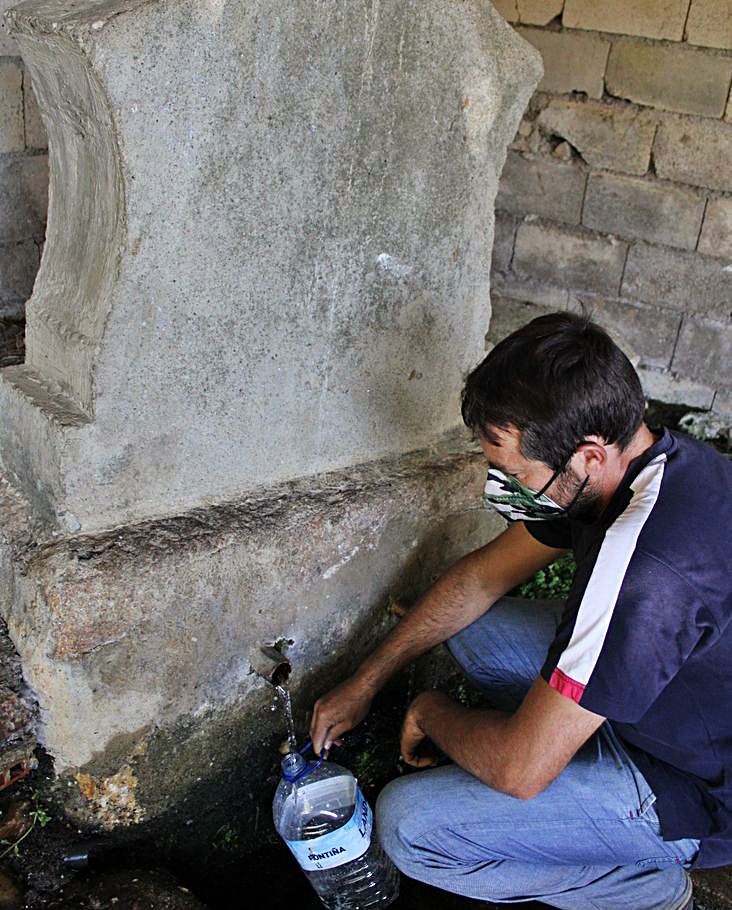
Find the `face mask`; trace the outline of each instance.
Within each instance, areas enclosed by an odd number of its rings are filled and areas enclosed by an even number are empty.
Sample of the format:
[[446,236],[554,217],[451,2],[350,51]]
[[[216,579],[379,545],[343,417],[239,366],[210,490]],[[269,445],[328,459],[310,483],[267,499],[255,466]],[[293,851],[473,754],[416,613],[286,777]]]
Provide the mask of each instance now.
[[493,508],[509,521],[530,520],[547,520],[565,516],[566,510],[558,505],[544,493],[562,472],[557,471],[539,493],[532,490],[522,484],[515,478],[491,467],[483,493],[484,506]]

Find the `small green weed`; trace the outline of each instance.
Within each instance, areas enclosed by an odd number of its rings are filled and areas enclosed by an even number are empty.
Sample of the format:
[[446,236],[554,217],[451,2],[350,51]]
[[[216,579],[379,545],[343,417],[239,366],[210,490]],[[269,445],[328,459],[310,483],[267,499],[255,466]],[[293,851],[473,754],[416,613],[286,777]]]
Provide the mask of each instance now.
[[217,849],[227,852],[236,852],[239,846],[240,838],[239,833],[231,824],[225,824],[218,829],[214,837],[213,846]]
[[5,839],[0,840],[0,844],[7,845],[5,850],[0,855],[0,860],[10,853],[16,856],[20,856],[20,845],[30,834],[37,826],[43,828],[50,822],[52,818],[41,804],[39,791],[33,791],[31,798],[33,807],[28,815],[32,823],[28,828],[16,841],[12,842]]

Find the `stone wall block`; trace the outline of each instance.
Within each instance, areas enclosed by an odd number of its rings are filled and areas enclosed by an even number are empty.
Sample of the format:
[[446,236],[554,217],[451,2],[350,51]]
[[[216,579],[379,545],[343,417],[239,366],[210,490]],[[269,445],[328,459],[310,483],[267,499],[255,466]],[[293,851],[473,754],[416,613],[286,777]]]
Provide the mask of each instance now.
[[526,220],[518,229],[514,251],[513,270],[521,277],[541,283],[579,291],[580,290],[609,295],[617,294],[622,274],[627,248],[627,244],[615,240],[579,232],[558,225]]
[[46,155],[0,158],[0,243],[33,238],[39,240],[43,238],[47,213],[48,195],[48,159]]
[[562,13],[564,0],[517,0],[519,20],[521,23],[542,26],[546,25]]
[[495,220],[492,265],[492,270],[505,271],[509,268],[513,253],[514,241],[518,219],[509,213],[496,210]]
[[692,0],[686,27],[686,40],[691,44],[719,48],[732,49],[732,5],[726,0]]
[[588,180],[582,222],[587,227],[626,238],[644,240],[689,249],[695,248],[704,213],[705,199],[699,193],[669,184],[614,174],[591,174]]
[[25,300],[31,295],[34,279],[38,269],[39,260],[38,247],[32,239],[18,243],[0,244],[0,314],[4,307]]
[[604,86],[604,73],[610,47],[610,42],[600,37],[579,32],[542,30],[537,28],[518,28],[519,33],[536,47],[541,54],[544,64],[544,76],[539,86],[539,90],[559,94],[574,92],[582,92],[593,99],[602,97]]
[[656,127],[656,116],[651,112],[620,105],[608,105],[593,101],[585,102],[561,99],[553,99],[541,113],[539,119],[540,128],[547,134],[557,136],[569,142],[593,168],[612,170],[637,175],[645,174],[649,165],[651,148]]
[[665,115],[659,125],[653,148],[656,173],[660,177],[732,193],[732,124],[707,120],[676,117]]
[[672,365],[673,371],[714,387],[725,396],[732,392],[732,324],[692,319],[684,319]]
[[11,35],[7,24],[4,18],[5,12],[12,6],[17,5],[17,0],[0,0],[0,56],[17,56],[20,52],[16,41]]
[[732,74],[732,58],[720,56],[680,46],[661,46],[629,41],[618,41],[613,44],[607,65],[606,84],[609,93],[637,103],[676,112],[720,118],[724,113]]
[[501,16],[509,22],[519,22],[519,16],[517,0],[491,0],[494,7]]
[[639,369],[638,372],[646,397],[672,404],[680,404],[695,408],[710,409],[715,399],[715,390],[711,387],[702,383],[697,383],[687,378],[675,376],[672,372],[647,369]]
[[586,29],[659,39],[682,40],[684,24],[690,0],[601,0],[566,0],[562,19],[564,27]]
[[[728,421],[732,421],[732,395],[719,393],[715,393],[712,410],[715,415],[719,415]],[[726,893],[727,882],[724,878],[720,884],[720,890],[725,889],[722,893]]]
[[32,87],[32,81],[30,73],[26,69],[24,73],[23,90],[25,125],[25,144],[28,149],[45,149],[49,146],[45,127],[42,121],[35,93]]
[[[237,714],[250,716],[250,745],[270,764],[277,762],[269,747],[281,739],[281,716],[266,731],[253,708],[261,702],[268,717],[272,691],[250,671],[249,653],[261,643],[281,636],[293,640],[288,654],[297,670],[292,687],[297,709],[312,704],[313,692],[348,674],[384,633],[390,621],[384,607],[392,599],[409,606],[450,563],[490,540],[505,527],[499,516],[479,508],[486,461],[462,430],[453,441],[412,455],[311,478],[162,519],[118,527],[105,535],[38,536],[22,498],[0,476],[0,607],[19,650],[27,682],[37,692],[44,715],[43,744],[54,757],[56,772],[93,762],[111,772],[120,766],[120,733],[131,748],[150,722],[158,729],[216,714],[235,701]],[[147,781],[138,768],[140,808],[150,815],[156,810],[142,791],[177,786],[177,775],[186,774],[185,789],[194,786],[214,756],[220,767],[241,758],[242,737],[221,737],[203,762],[181,763],[179,755],[160,755]],[[262,786],[257,764],[250,767],[252,787]],[[478,344],[482,354],[484,326]]]
[[513,332],[525,325],[534,318],[551,312],[551,308],[539,306],[531,302],[502,296],[493,292],[491,296],[492,306],[492,312],[489,330],[486,335],[486,349],[488,350]]
[[586,179],[586,173],[580,165],[540,156],[526,157],[512,150],[508,155],[501,177],[495,207],[521,215],[534,214],[572,224],[579,224]]
[[24,145],[23,108],[22,93],[22,69],[19,64],[12,60],[0,60],[0,152],[10,152],[22,150]]
[[503,299],[511,299],[533,304],[552,311],[568,309],[570,293],[565,289],[554,286],[543,285],[531,280],[519,278],[514,273],[496,273],[492,278],[492,290]]
[[695,313],[714,318],[728,318],[732,299],[732,272],[726,270],[728,265],[725,260],[710,258],[702,255],[638,242],[631,247],[626,265],[622,291],[623,296],[689,313]]
[[710,256],[723,257],[732,260],[732,197],[720,197],[708,201],[698,247],[699,251]]
[[624,350],[630,349],[636,354],[638,366],[646,368],[667,368],[670,364],[679,329],[680,314],[637,305],[631,302],[598,298],[586,298],[578,303],[570,303],[570,309],[585,313],[609,331]]

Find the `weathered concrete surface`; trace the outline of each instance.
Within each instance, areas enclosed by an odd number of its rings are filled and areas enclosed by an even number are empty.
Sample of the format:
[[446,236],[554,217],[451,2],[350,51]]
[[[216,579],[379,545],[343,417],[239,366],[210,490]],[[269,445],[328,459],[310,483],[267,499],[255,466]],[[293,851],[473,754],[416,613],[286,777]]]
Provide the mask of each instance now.
[[[23,501],[4,482],[0,490],[0,606],[41,709],[40,738],[60,770],[72,775],[87,813],[109,825],[140,821],[179,802],[201,774],[214,774],[217,768],[185,757],[200,747],[203,728],[232,729],[224,714],[238,724],[237,743],[220,734],[217,762],[239,748],[256,756],[283,736],[282,716],[271,712],[272,690],[251,672],[248,655],[259,642],[288,641],[296,704],[302,717],[317,693],[352,667],[386,630],[390,604],[410,604],[450,562],[487,541],[503,526],[501,520],[481,507],[480,496],[485,468],[483,455],[454,441],[432,450],[279,487],[259,496],[103,533],[56,540],[33,533]],[[178,737],[170,731],[181,723],[188,732]]]
[[353,0],[200,4],[200,0],[25,0],[9,14],[49,132],[51,176],[48,240],[28,311],[26,363],[0,373],[0,459],[7,475],[45,519],[68,531],[92,531],[225,500],[255,487],[418,449],[458,424],[457,394],[464,372],[478,360],[489,313],[489,275],[494,197],[507,146],[541,71],[540,57],[482,0]]

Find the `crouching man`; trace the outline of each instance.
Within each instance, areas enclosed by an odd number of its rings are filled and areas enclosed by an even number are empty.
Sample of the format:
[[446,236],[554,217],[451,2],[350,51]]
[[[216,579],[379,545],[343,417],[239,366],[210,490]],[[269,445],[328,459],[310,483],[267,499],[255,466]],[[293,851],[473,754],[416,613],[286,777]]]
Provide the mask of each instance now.
[[[390,783],[377,803],[377,824],[386,849],[404,874],[463,896],[502,903],[536,900],[566,910],[687,910],[693,905],[688,868],[732,863],[732,600],[730,592],[730,532],[732,512],[732,464],[706,444],[645,426],[642,387],[629,361],[603,330],[586,319],[563,313],[540,317],[502,341],[468,377],[463,393],[462,415],[482,446],[489,466],[484,500],[510,520],[506,532],[452,566],[350,678],[316,702],[310,734],[318,751],[365,718],[375,694],[392,674],[443,640],[468,678],[484,690],[491,709],[467,709],[435,690],[415,698],[403,722],[401,749],[406,762],[423,770]],[[566,602],[521,600],[503,595],[568,550],[574,553],[577,571]],[[419,745],[433,741],[454,763],[434,769]]]

